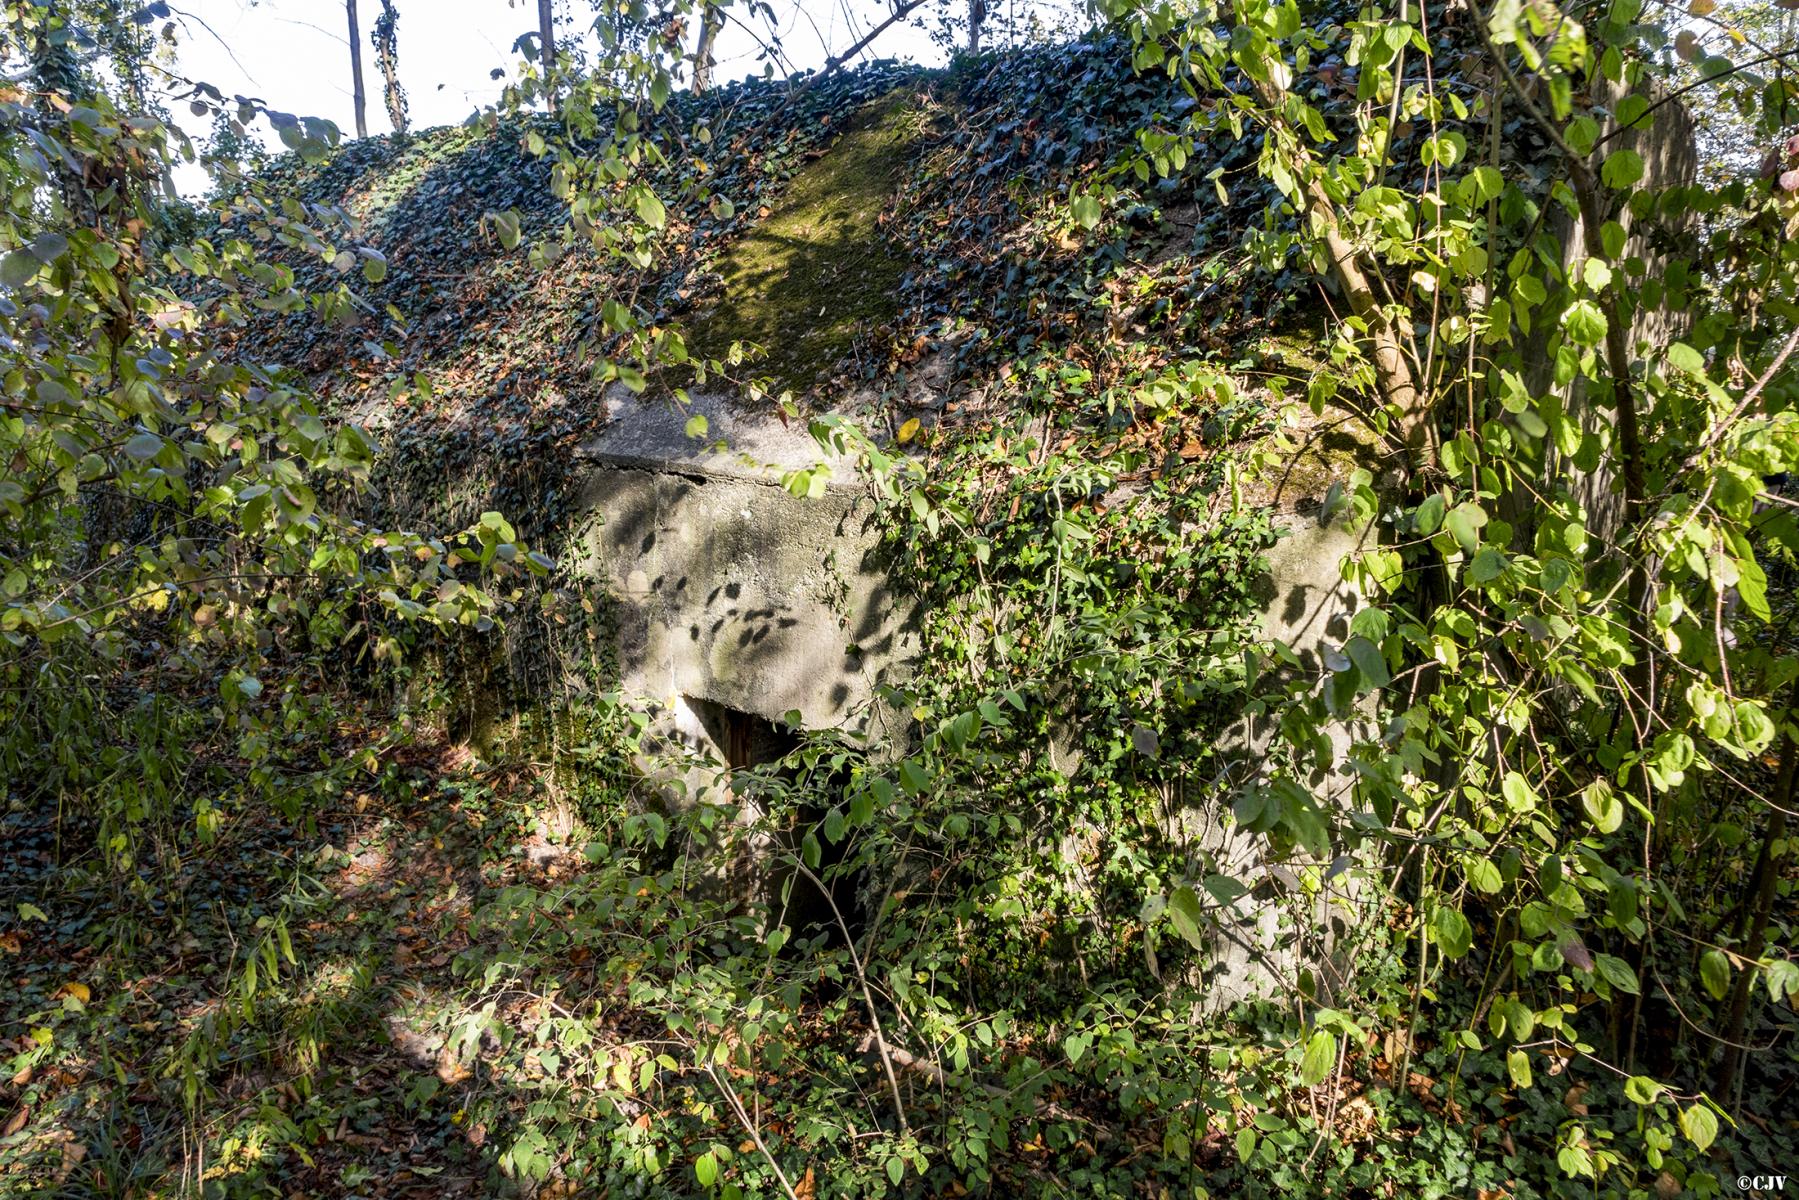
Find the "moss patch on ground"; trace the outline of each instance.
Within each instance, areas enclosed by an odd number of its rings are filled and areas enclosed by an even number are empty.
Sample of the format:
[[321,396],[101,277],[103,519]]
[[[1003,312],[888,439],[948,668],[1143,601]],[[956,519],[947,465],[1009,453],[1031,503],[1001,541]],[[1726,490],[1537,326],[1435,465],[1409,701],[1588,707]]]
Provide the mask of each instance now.
[[691,322],[687,342],[709,357],[725,357],[734,341],[764,348],[749,370],[799,394],[814,388],[849,353],[857,336],[898,316],[901,281],[909,263],[879,220],[926,125],[911,93],[902,91],[870,104],[857,114],[829,151],[794,175],[775,208],[723,251],[716,266],[724,288],[714,304]]

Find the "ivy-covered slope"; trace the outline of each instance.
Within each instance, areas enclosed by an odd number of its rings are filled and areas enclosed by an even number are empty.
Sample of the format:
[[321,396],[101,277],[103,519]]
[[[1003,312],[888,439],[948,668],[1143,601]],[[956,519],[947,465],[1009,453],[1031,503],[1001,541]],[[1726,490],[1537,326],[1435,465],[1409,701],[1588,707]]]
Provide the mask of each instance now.
[[[1235,348],[1301,289],[1298,278],[1252,277],[1239,244],[1273,197],[1255,174],[1253,144],[1214,146],[1229,200],[1200,170],[1123,193],[1094,230],[1070,218],[1069,188],[1135,146],[1135,130],[1175,120],[1192,102],[1162,76],[1134,76],[1118,45],[1049,46],[981,60],[960,72],[929,72],[880,64],[825,78],[796,91],[784,83],[748,82],[670,104],[666,129],[705,129],[653,181],[671,206],[656,262],[639,272],[589,249],[528,143],[543,126],[500,121],[348,144],[314,166],[292,157],[275,166],[271,182],[348,216],[388,263],[380,283],[347,275],[366,303],[335,319],[270,323],[258,353],[309,374],[326,400],[376,426],[407,501],[395,516],[458,519],[483,506],[517,513],[528,536],[552,535],[569,515],[568,471],[574,449],[607,421],[606,403],[592,366],[610,351],[600,313],[608,300],[628,304],[643,325],[681,330],[696,354],[724,358],[736,340],[759,345],[741,371],[830,406],[854,396],[895,426],[914,414],[969,421],[1007,401],[1006,381],[1025,363],[1051,360],[1095,392],[1199,349]],[[522,239],[510,250],[481,221],[488,212],[517,212]],[[303,284],[329,284],[317,260],[295,264]],[[671,371],[651,385],[684,386],[691,381]]]

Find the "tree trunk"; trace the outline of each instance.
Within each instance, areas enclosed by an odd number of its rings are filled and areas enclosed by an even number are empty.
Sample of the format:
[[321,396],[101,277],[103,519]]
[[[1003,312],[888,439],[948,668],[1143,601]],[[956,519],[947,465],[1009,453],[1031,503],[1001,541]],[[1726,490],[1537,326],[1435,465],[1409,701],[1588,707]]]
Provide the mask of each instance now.
[[704,6],[694,60],[692,90],[696,95],[711,89],[714,63],[712,53],[716,38],[723,21],[722,12],[718,6],[709,3]]
[[968,30],[967,49],[970,54],[977,54],[981,53],[983,28],[987,15],[986,0],[968,0]]
[[553,113],[557,107],[553,83],[551,77],[556,58],[556,49],[553,8],[553,0],[538,0],[538,6],[541,60],[545,76],[546,103]]
[[394,133],[403,137],[409,129],[408,102],[397,75],[397,11],[392,0],[382,0],[382,13],[376,20],[373,39],[383,77],[385,104]]
[[366,99],[363,74],[357,0],[346,0],[346,10],[348,26],[356,135],[360,138],[367,136],[366,112]]
[[[1365,323],[1364,345],[1373,366],[1380,398],[1395,411],[1400,441],[1421,461],[1434,447],[1434,431],[1428,395],[1417,385],[1403,342],[1403,333],[1378,300],[1370,274],[1364,269],[1357,250],[1342,231],[1335,204],[1318,178],[1309,175],[1312,164],[1302,150],[1296,201],[1312,228],[1322,236],[1328,270],[1347,300],[1353,314]],[[1253,94],[1268,114],[1268,137],[1292,129],[1286,114],[1286,90],[1266,77],[1250,80]],[[1232,22],[1242,19],[1232,6],[1222,10]],[[1303,134],[1293,133],[1294,144],[1303,145]]]

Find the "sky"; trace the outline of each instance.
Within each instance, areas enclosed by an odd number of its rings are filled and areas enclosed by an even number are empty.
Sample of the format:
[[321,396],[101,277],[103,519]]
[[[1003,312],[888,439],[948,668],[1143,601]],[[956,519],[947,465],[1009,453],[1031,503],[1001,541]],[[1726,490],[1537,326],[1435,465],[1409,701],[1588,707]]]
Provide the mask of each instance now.
[[[180,43],[180,70],[186,77],[211,83],[226,94],[258,97],[276,110],[331,119],[348,138],[354,130],[345,9],[341,0],[176,0],[170,4]],[[535,0],[397,0],[400,73],[415,130],[459,122],[499,99],[505,80],[491,77],[496,68],[513,77],[521,57],[511,49],[519,35],[536,27]],[[794,69],[816,68],[832,53],[848,48],[888,11],[880,0],[773,0],[781,49]],[[869,53],[936,66],[946,57],[929,32],[943,10],[941,3],[926,5],[907,23],[890,28],[872,46]],[[723,82],[762,72],[756,40],[734,23],[726,26],[715,52],[717,81]],[[370,134],[389,132],[378,65],[368,39],[380,0],[359,0]],[[592,9],[587,0],[559,0],[563,37],[591,28]],[[1079,6],[1071,0],[1024,0],[1035,9],[1071,14]],[[205,182],[197,168],[176,178],[184,191],[203,190]],[[727,11],[744,20],[753,20],[741,0]],[[992,4],[1022,10],[1018,0],[988,0]],[[206,123],[195,121],[189,134],[203,136]],[[945,0],[959,13],[964,0]],[[754,18],[759,33],[767,23]]]

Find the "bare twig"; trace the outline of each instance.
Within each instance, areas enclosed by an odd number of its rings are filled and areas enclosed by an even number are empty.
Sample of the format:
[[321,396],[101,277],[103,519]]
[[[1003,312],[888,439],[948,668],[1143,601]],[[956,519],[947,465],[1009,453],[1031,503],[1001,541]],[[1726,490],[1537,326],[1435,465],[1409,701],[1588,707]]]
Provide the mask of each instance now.
[[756,1124],[752,1120],[726,1079],[719,1074],[708,1057],[704,1069],[726,1098],[734,1114],[758,1150],[774,1172],[783,1191],[790,1200],[798,1200],[796,1192],[776,1159],[765,1143]]
[[909,1135],[910,1131],[894,1067],[892,1051],[884,1035],[873,996],[855,940],[830,891],[823,883],[796,855],[791,860],[794,867],[813,883],[828,904],[845,941],[869,1014],[873,1034],[890,1088],[897,1117],[902,1133]]

